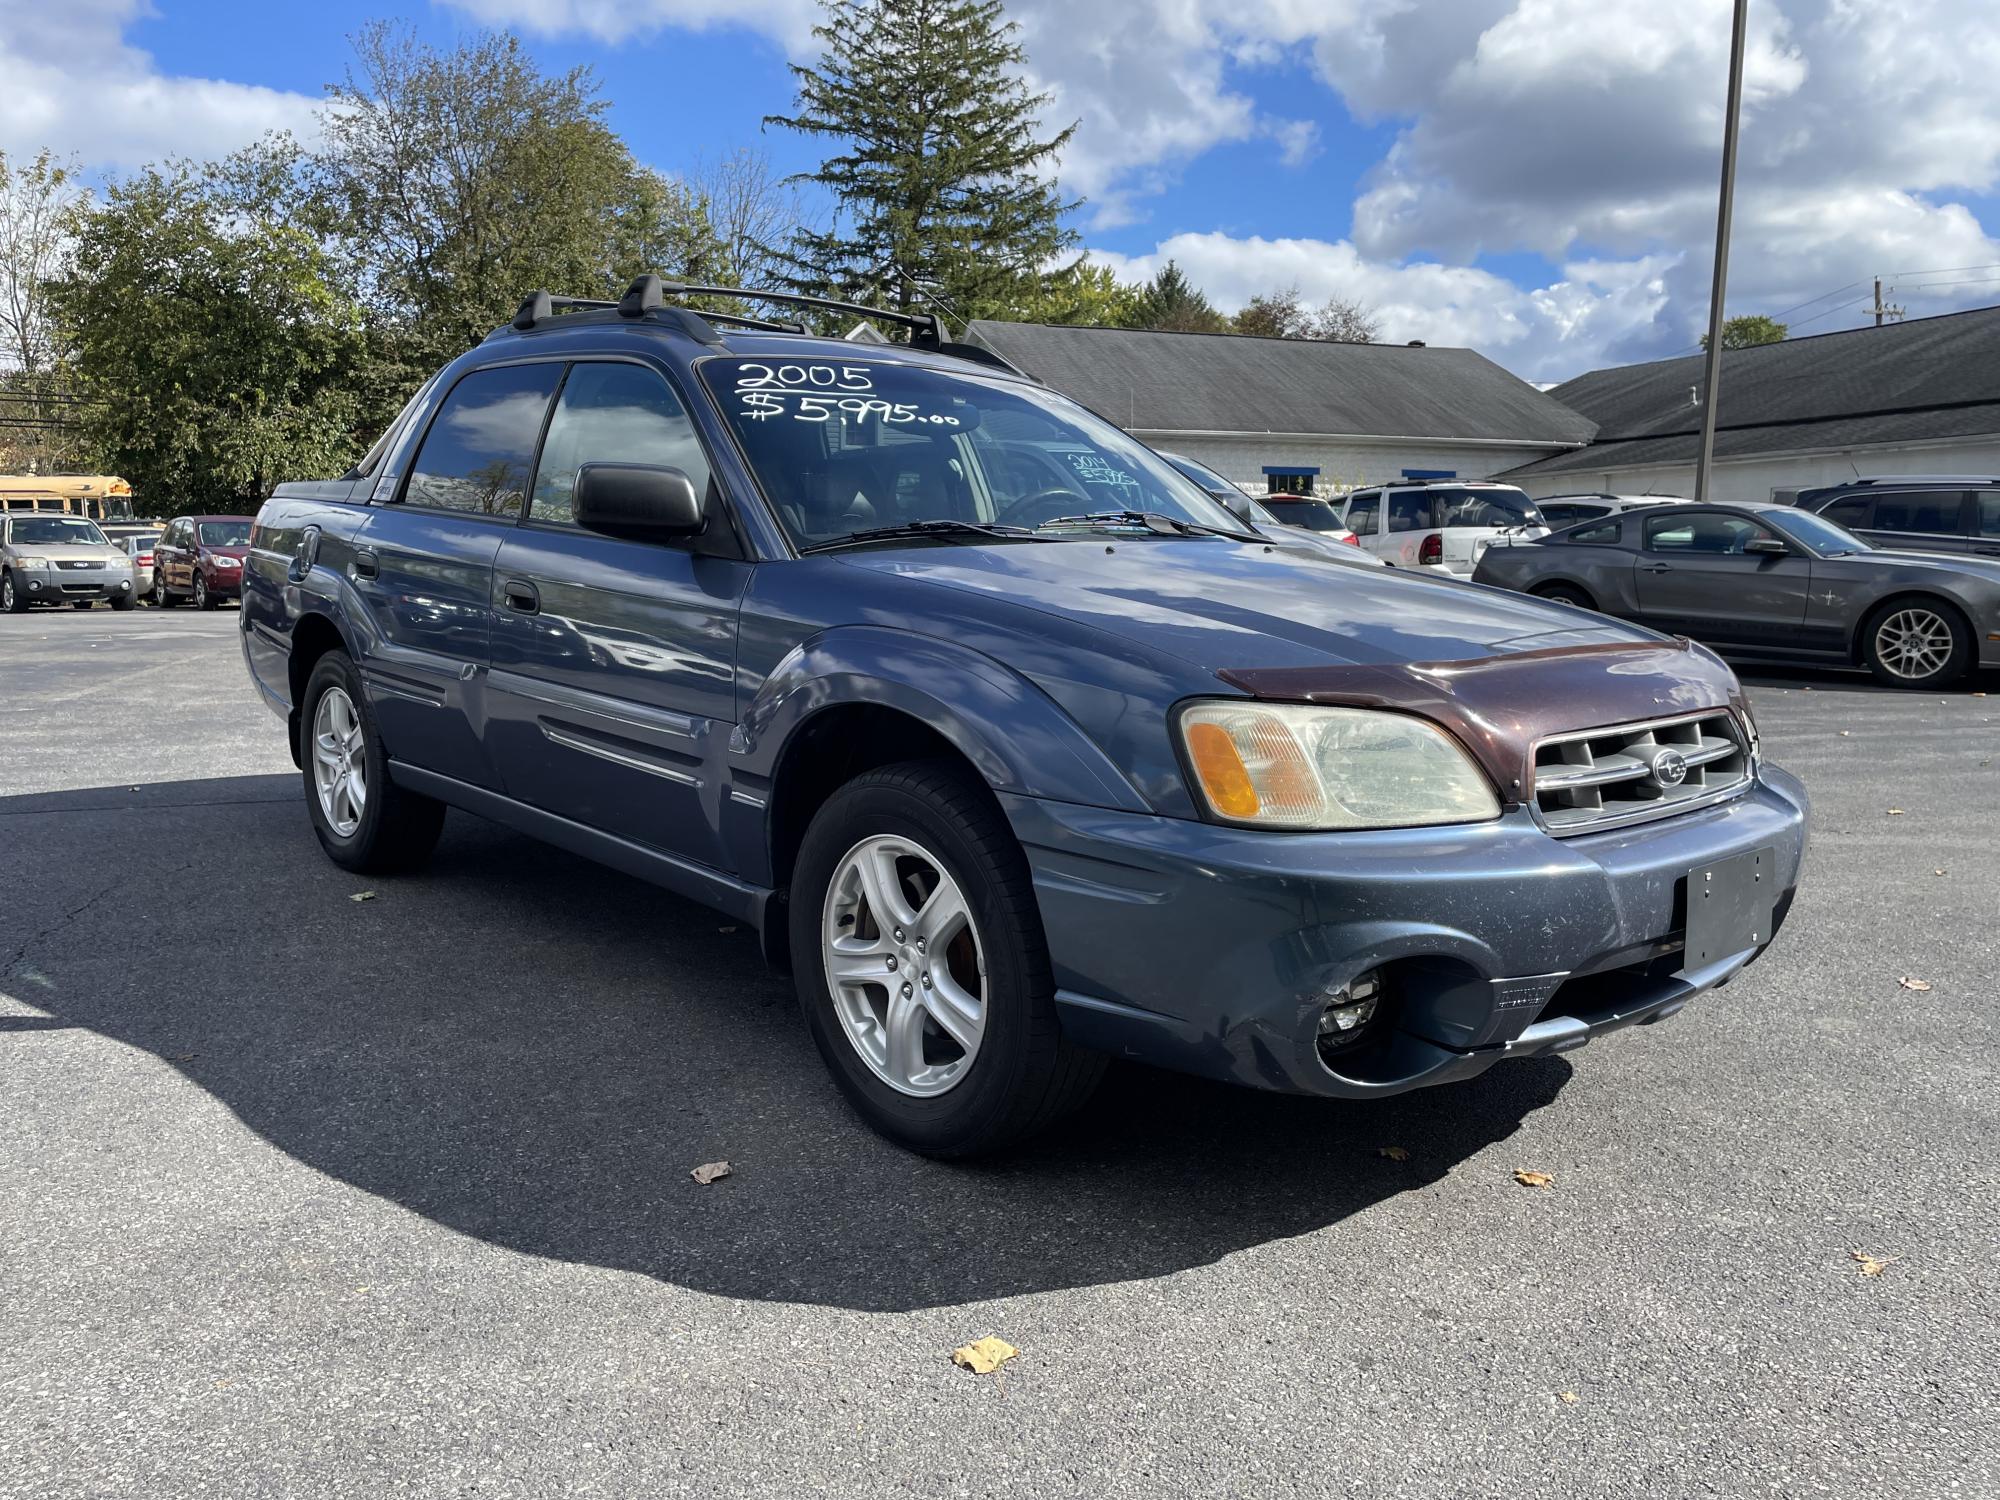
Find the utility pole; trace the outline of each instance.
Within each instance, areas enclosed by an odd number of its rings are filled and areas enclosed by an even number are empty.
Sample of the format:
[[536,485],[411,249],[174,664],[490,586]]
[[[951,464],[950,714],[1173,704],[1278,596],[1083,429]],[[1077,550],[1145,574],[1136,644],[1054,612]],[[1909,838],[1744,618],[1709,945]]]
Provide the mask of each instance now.
[[1885,316],[1899,320],[1904,314],[1905,309],[1900,306],[1885,305],[1883,301],[1882,279],[1878,275],[1874,280],[1874,305],[1872,309],[1876,328],[1882,326]]
[[1710,485],[1715,430],[1719,411],[1722,345],[1728,257],[1737,155],[1748,0],[1735,0],[1728,81],[1721,178],[1705,372],[1701,440],[1696,475],[1694,501],[1705,503]]

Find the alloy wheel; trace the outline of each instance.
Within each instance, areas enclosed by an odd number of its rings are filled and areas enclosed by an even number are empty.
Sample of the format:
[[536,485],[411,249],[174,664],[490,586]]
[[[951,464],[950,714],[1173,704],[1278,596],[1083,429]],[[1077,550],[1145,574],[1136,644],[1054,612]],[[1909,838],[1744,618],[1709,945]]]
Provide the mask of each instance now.
[[1931,609],[1910,607],[1895,611],[1884,618],[1877,628],[1874,643],[1876,655],[1885,670],[1899,679],[1917,681],[1929,678],[1943,669],[1952,657],[1955,643],[1950,623]]
[[938,858],[909,837],[880,834],[857,843],[837,864],[827,889],[821,925],[823,966],[834,1009],[847,1039],[872,1072],[896,1091],[921,1098],[942,1094],[963,1080],[979,1050],[987,1019],[986,965],[979,934],[964,894]]
[[364,739],[354,703],[343,689],[333,685],[321,695],[314,714],[312,756],[315,788],[323,818],[338,837],[349,838],[356,832],[366,808],[368,794]]

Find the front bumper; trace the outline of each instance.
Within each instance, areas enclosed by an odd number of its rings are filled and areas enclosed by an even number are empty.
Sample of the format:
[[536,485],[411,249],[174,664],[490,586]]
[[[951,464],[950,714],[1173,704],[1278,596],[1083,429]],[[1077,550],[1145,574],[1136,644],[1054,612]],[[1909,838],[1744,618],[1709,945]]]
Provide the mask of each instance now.
[[221,599],[236,599],[241,595],[243,569],[203,569],[202,576],[208,591],[212,596]]
[[[1570,1050],[1609,1030],[1663,1019],[1753,962],[1785,918],[1805,850],[1807,797],[1794,777],[1766,765],[1743,795],[1714,807],[1612,832],[1556,840],[1519,809],[1488,825],[1359,833],[1281,835],[1004,795],[1001,801],[1029,856],[1056,973],[1058,1007],[1067,1033],[1081,1043],[1145,1062],[1261,1087],[1334,1096],[1379,1096],[1472,1076],[1505,1058]],[[1688,873],[1749,850],[1770,850],[1774,922],[1756,945],[1691,965],[1682,947]],[[1387,964],[1401,998],[1372,1046],[1327,1063],[1317,1047],[1318,1018],[1331,990]]]
[[135,586],[131,570],[20,569],[16,578],[17,587],[31,604],[52,604],[101,601],[135,597]]

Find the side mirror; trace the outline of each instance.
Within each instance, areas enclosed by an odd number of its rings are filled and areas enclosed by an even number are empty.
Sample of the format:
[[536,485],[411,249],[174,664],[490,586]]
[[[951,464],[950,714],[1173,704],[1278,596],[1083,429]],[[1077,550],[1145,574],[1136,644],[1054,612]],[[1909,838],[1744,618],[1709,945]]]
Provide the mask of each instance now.
[[579,468],[572,495],[572,511],[579,526],[605,534],[652,538],[691,536],[702,532],[706,524],[702,501],[688,475],[678,468],[635,464],[588,463]]
[[1771,556],[1779,556],[1790,555],[1791,549],[1786,542],[1774,537],[1758,537],[1750,540],[1745,544],[1744,551],[1746,555]]

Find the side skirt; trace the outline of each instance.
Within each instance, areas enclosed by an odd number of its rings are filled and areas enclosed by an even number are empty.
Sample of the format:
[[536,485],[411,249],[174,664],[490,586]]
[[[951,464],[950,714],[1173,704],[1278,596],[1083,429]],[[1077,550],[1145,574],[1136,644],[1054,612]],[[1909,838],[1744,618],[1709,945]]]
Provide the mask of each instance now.
[[721,872],[528,806],[506,796],[392,759],[389,763],[390,776],[399,785],[684,896],[751,925],[762,937],[768,915],[782,910],[775,891],[743,883]]

